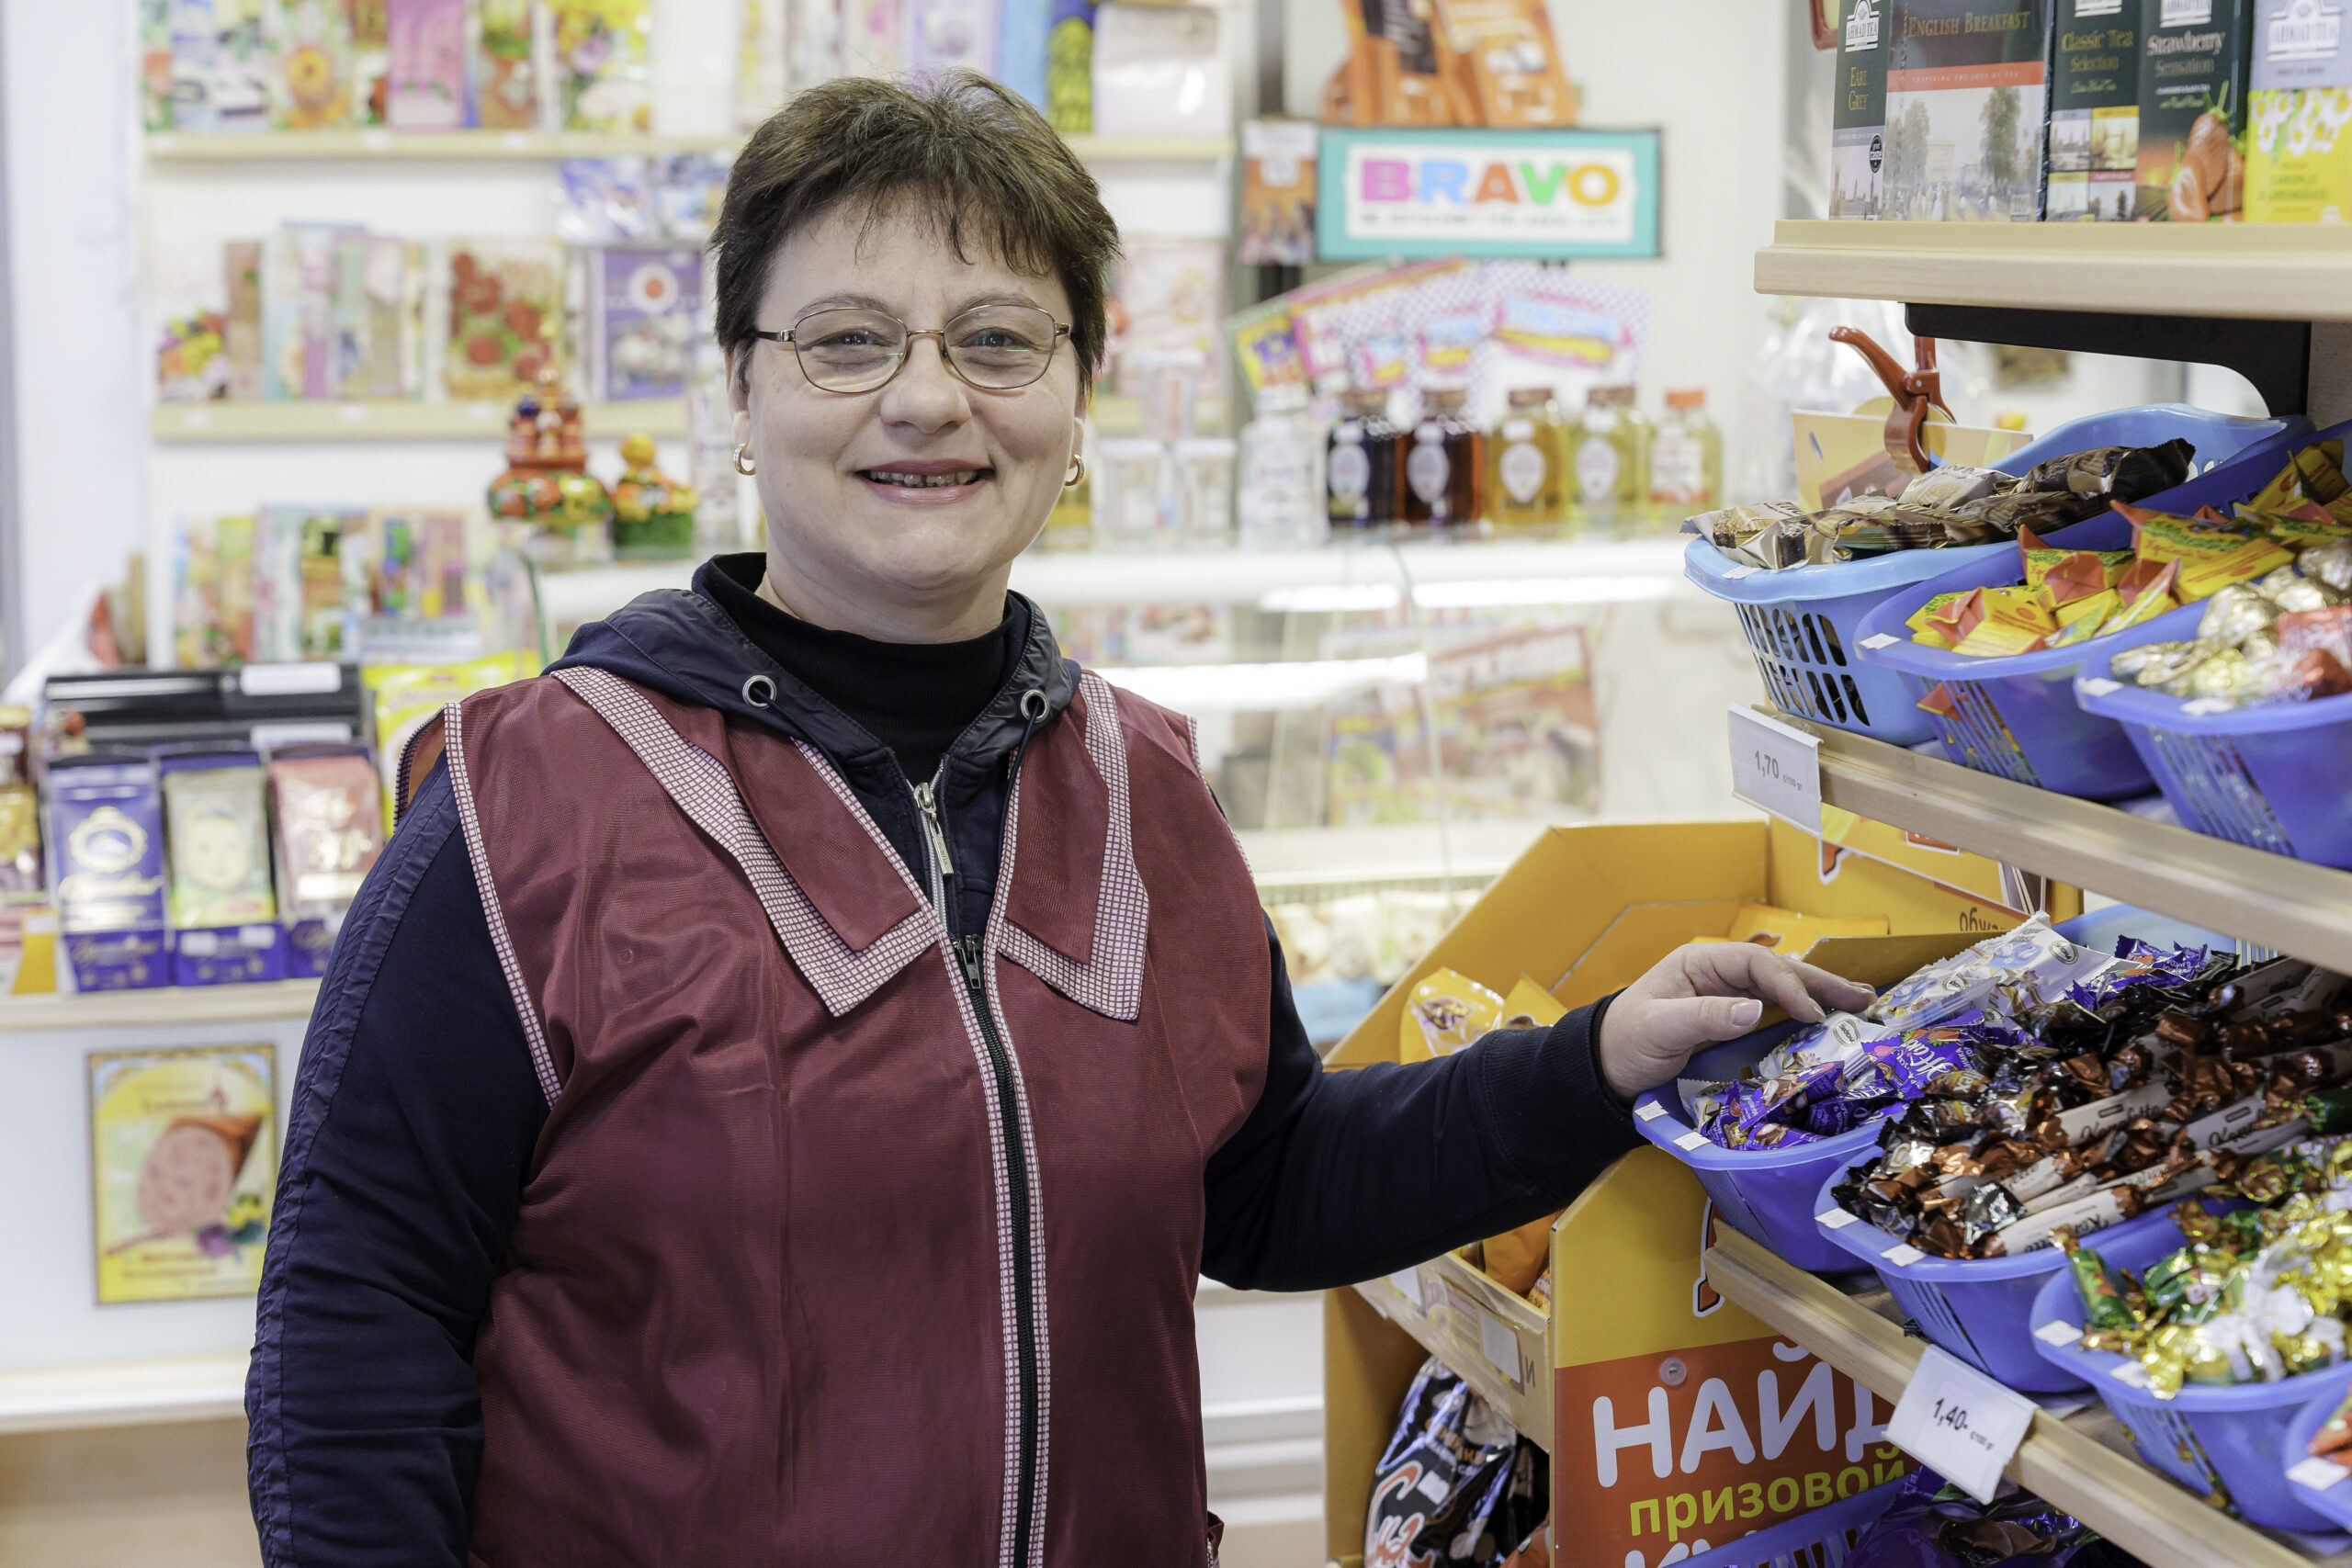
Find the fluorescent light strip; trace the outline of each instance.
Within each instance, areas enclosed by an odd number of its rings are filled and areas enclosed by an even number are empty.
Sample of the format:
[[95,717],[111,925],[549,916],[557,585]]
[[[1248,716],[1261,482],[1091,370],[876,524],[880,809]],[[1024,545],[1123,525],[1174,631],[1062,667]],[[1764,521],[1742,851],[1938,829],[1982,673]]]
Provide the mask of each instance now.
[[1646,601],[1667,597],[1675,592],[1679,579],[1661,576],[1591,576],[1569,578],[1539,578],[1428,582],[1417,585],[1412,592],[1416,604],[1428,609],[1559,605]]
[[1152,666],[1101,669],[1097,671],[1106,680],[1146,699],[1183,712],[1238,711],[1277,711],[1315,706],[1354,690],[1381,683],[1417,683],[1428,679],[1428,656],[1416,652],[1396,657],[1303,661]]

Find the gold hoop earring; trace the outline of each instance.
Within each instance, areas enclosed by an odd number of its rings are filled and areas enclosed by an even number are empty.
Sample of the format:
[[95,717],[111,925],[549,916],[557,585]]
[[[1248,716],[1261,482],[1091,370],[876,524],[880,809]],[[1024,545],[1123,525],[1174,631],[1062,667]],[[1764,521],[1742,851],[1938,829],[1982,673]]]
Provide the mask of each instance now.
[[1085,481],[1088,472],[1087,465],[1083,454],[1078,454],[1073,456],[1073,468],[1065,477],[1065,489],[1072,488]]
[[738,446],[734,458],[734,468],[738,473],[746,476],[753,476],[755,472],[755,464],[745,459],[748,450],[748,442]]

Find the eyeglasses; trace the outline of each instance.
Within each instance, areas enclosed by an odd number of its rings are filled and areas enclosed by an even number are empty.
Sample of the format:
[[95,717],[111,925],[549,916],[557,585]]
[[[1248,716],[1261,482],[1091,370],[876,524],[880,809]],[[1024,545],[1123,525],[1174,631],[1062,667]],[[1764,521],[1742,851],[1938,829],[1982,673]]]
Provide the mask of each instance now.
[[801,317],[786,332],[753,331],[752,337],[792,345],[804,374],[819,389],[840,393],[860,393],[877,389],[893,379],[907,362],[914,338],[937,337],[947,368],[968,385],[987,390],[1012,390],[1033,384],[1045,376],[1059,343],[1072,330],[1039,308],[988,304],[957,314],[942,329],[917,332],[891,314],[864,308],[827,308]]

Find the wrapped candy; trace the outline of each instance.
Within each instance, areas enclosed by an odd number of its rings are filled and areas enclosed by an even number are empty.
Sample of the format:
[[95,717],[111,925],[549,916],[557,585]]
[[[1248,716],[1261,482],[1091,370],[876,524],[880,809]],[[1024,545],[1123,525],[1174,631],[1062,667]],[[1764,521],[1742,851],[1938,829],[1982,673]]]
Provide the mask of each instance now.
[[2012,488],[2018,482],[2010,476],[1995,469],[1947,464],[1910,479],[1904,489],[1902,498],[1905,503],[1917,506],[1948,509]]
[[2080,452],[2038,464],[2020,479],[2020,490],[2031,491],[2064,491],[2131,502],[2176,487],[2187,479],[2195,449],[2189,442],[2177,438],[2152,447],[2107,447]]

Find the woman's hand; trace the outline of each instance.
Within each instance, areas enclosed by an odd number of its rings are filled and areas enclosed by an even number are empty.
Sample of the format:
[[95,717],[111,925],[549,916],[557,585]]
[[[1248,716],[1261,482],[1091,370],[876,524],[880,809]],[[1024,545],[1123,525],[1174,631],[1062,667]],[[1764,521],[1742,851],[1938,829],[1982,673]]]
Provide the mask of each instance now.
[[1703,1045],[1736,1038],[1755,1029],[1766,1001],[1779,1005],[1799,1022],[1819,1022],[1828,1008],[1857,1012],[1875,999],[1875,990],[1746,942],[1687,944],[1674,951],[1616,997],[1603,1017],[1597,1054],[1601,1075],[1611,1089],[1623,1101],[1676,1077],[1690,1056]]

